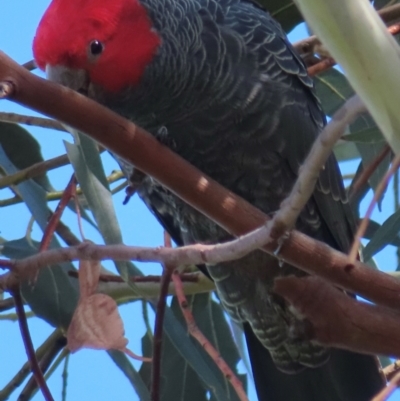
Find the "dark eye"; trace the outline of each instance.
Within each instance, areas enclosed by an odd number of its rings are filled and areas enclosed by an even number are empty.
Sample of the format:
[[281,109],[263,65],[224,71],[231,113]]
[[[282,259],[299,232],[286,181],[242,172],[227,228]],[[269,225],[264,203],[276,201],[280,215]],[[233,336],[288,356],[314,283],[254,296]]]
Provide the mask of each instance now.
[[90,47],[90,53],[95,56],[96,56],[102,53],[104,49],[104,48],[103,44],[99,41],[97,40],[93,40],[90,44],[89,49]]

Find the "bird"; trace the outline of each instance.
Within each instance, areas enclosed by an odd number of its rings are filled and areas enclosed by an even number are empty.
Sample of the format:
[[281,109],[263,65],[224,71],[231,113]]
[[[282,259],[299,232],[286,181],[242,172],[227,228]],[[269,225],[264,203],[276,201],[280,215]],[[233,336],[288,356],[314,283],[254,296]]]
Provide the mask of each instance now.
[[[251,0],[53,0],[40,21],[33,42],[33,51],[36,63],[54,81],[80,92],[140,126],[205,174],[268,215],[273,215],[290,192],[298,176],[300,168],[313,143],[326,124],[326,119],[303,61],[291,45],[284,31],[265,9]],[[214,281],[221,304],[232,319],[243,326],[259,401],[367,401],[385,385],[376,357],[327,347],[300,335],[296,328],[302,322],[287,302],[273,292],[274,279],[291,275],[302,277],[305,273],[257,249],[238,260],[205,266],[205,271]],[[314,192],[297,219],[296,229],[343,252],[348,252],[353,237],[354,223],[335,156],[331,155],[321,171]],[[230,234],[186,203],[151,177],[145,175],[123,160],[118,160],[127,177],[141,177],[137,183],[139,196],[178,245],[221,243],[232,239]]]

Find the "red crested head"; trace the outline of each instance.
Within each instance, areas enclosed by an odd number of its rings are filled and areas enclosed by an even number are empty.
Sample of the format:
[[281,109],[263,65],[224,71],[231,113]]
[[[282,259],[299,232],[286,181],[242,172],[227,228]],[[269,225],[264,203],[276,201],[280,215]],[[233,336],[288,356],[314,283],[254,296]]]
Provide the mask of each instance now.
[[46,66],[63,66],[74,69],[85,70],[91,82],[111,92],[117,92],[126,87],[135,85],[139,82],[147,65],[151,62],[161,42],[161,38],[153,28],[145,7],[137,0],[53,0],[43,17],[37,29],[33,44],[33,51],[36,62],[40,69],[46,70]]

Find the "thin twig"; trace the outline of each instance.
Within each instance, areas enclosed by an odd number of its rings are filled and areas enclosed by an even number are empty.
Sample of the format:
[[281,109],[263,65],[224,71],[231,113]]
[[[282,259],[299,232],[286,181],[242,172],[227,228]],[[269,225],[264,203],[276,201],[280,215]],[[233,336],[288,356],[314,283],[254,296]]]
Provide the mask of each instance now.
[[[159,298],[157,303],[155,321],[153,341],[152,373],[151,374],[151,401],[160,401],[161,379],[161,369],[162,351],[163,329],[163,325],[165,312],[166,300],[168,294],[168,290],[174,268],[173,266],[163,265],[163,270],[161,278],[160,291]],[[172,247],[170,236],[164,231],[164,246],[170,248]]]
[[373,173],[379,165],[391,151],[389,146],[385,144],[385,146],[382,150],[378,155],[369,165],[365,167],[362,173],[358,178],[356,182],[352,186],[351,191],[349,194],[350,201],[368,181]]
[[395,362],[389,365],[382,369],[382,371],[388,381],[392,380],[395,375],[400,371],[400,360],[396,360]]
[[[331,68],[336,65],[336,61],[328,54],[324,48],[323,52],[325,56],[321,61],[307,68],[307,71],[310,76],[314,76],[318,74]],[[388,27],[388,32],[393,35],[397,35],[400,31],[400,23],[396,23]],[[317,46],[320,45],[318,41],[314,43],[310,37],[308,42],[304,42],[304,46],[309,46],[313,44],[315,52],[317,50]]]
[[392,379],[389,383],[388,386],[383,389],[379,394],[374,397],[371,401],[386,401],[400,385],[400,372],[398,372]]
[[11,296],[10,298],[8,298],[0,300],[0,312],[4,312],[10,309],[14,308],[15,304],[14,300]]
[[307,71],[310,76],[314,76],[320,73],[329,69],[335,65],[336,65],[336,61],[332,58],[328,57],[323,59],[319,62],[307,68]]
[[27,62],[23,64],[22,63],[22,67],[26,68],[27,70],[31,71],[37,68],[36,64],[34,60],[31,60]]
[[[163,276],[155,275],[147,275],[145,276],[133,276],[129,277],[129,281],[137,283],[161,283],[163,280]],[[112,274],[101,274],[99,278],[99,282],[106,282],[125,283],[125,280],[121,276]],[[179,275],[183,282],[191,282],[195,283],[199,281],[199,278],[202,273],[183,273]],[[69,276],[73,277],[78,278],[78,272],[72,270],[68,272]]]
[[282,232],[292,228],[295,224],[297,217],[303,209],[314,191],[315,185],[320,175],[321,168],[326,162],[332,151],[333,146],[342,135],[347,126],[361,113],[365,110],[365,106],[357,95],[354,95],[335,113],[332,119],[316,139],[310,152],[300,170],[300,172],[295,184],[288,198],[283,201],[280,209],[273,219],[273,230],[278,230]]
[[81,242],[72,232],[70,228],[67,226],[61,221],[60,220],[56,228],[56,230],[57,235],[59,235],[66,244],[70,246],[76,246],[80,244]]
[[400,164],[400,156],[397,156],[393,161],[391,167],[382,179],[376,189],[373,198],[370,203],[367,210],[365,215],[360,224],[354,237],[353,243],[349,253],[349,258],[351,264],[357,259],[359,250],[359,245],[368,225],[370,217],[374,208],[376,204],[379,200],[387,187],[395,171],[399,168]]
[[[17,173],[10,176],[6,176],[0,179],[0,188],[10,185],[15,184],[14,180],[20,182],[24,181],[28,178],[31,178],[31,175],[28,177],[22,174]],[[0,207],[5,207],[21,203],[24,201],[18,195],[11,198],[0,200]],[[59,200],[62,198],[64,191],[55,191],[46,193],[46,201],[54,201]],[[112,183],[119,180],[120,178],[118,174],[114,174],[106,179],[109,181],[107,182]],[[82,195],[82,191],[80,188],[76,188],[76,195]],[[47,162],[37,163],[44,165],[40,167],[45,169],[45,163]],[[59,167],[55,165],[50,169]],[[38,175],[35,171],[34,176]],[[12,176],[12,179],[7,178]],[[20,171],[25,171],[24,169]]]
[[37,360],[35,352],[31,338],[26,318],[22,299],[19,287],[16,287],[12,289],[11,293],[14,299],[16,311],[18,316],[18,320],[22,337],[27,355],[30,362],[32,372],[39,386],[46,401],[54,401],[43,375]]
[[66,349],[66,354],[64,366],[62,374],[62,401],[66,401],[67,399],[67,393],[68,373],[68,368],[70,356],[70,352]]
[[[8,399],[12,392],[18,388],[23,382],[27,378],[31,371],[29,359],[20,369],[16,374],[5,386],[0,392],[0,400],[4,400]],[[55,344],[63,334],[62,334],[60,329],[53,330],[53,332],[37,350],[36,355],[38,360],[41,360],[43,356],[47,353],[49,349],[53,348]]]
[[16,113],[0,112],[0,121],[27,125],[50,129],[53,129],[58,131],[67,132],[63,126],[59,122],[55,120],[45,118],[26,115],[18,114]]
[[49,246],[57,227],[63,213],[71,198],[75,192],[76,185],[77,181],[76,182],[75,174],[73,174],[62,196],[60,201],[50,219],[47,225],[39,248],[39,252],[46,250]]
[[41,162],[36,163],[26,168],[21,170],[14,174],[5,176],[0,178],[0,189],[8,187],[11,185],[16,185],[24,181],[45,173],[49,171],[65,165],[69,164],[69,160],[67,155],[62,155],[51,159]]
[[[86,242],[78,246],[66,248],[49,250],[23,259],[13,260],[0,259],[0,267],[9,268],[10,272],[0,276],[0,288],[6,291],[21,280],[33,278],[40,268],[53,265],[67,261],[82,260],[130,260],[172,263],[177,266],[208,263],[213,264],[225,261],[237,259],[245,255],[248,250],[254,247],[258,249],[265,239],[265,229],[259,229],[238,239],[223,244],[211,245],[198,244],[171,249],[165,248],[131,247],[123,245],[96,245]],[[400,309],[400,284],[399,280],[379,271],[371,269],[366,265],[358,261],[353,264],[349,264],[348,256],[310,238],[303,236],[304,246],[313,248],[313,261],[302,268],[310,274],[314,274],[348,291],[358,294],[371,301],[395,309]],[[296,254],[298,259],[304,258],[301,246]],[[289,239],[283,244],[281,253],[287,245],[287,243],[295,234],[292,232]],[[265,228],[270,229],[272,224],[268,223]]]
[[[60,352],[62,348],[64,348],[67,342],[65,337],[62,334],[47,351],[40,360],[39,363],[40,368],[43,373],[46,373],[53,361]],[[35,377],[31,377],[28,381],[18,397],[18,401],[27,401],[33,398],[34,394],[38,391],[38,385],[35,379]],[[47,375],[45,375],[45,379],[47,383]]]
[[248,401],[248,398],[240,381],[224,360],[220,354],[199,329],[190,310],[177,269],[176,269],[172,275],[172,279],[175,286],[179,304],[187,325],[189,333],[194,337],[216,364],[226,379],[230,382],[236,393],[241,401]]
[[146,333],[150,340],[152,341],[153,335],[152,329],[150,323],[149,315],[148,313],[147,302],[149,302],[145,299],[142,299],[142,303],[141,301],[142,307],[142,315],[143,319],[146,329]]

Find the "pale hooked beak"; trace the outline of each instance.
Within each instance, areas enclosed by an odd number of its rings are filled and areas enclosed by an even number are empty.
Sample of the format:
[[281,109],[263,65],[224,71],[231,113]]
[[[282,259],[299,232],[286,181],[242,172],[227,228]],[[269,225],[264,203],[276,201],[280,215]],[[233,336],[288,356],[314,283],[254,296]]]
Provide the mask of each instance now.
[[47,79],[51,81],[56,82],[60,84],[76,91],[85,95],[87,95],[90,83],[88,75],[86,71],[82,69],[73,69],[63,66],[56,66],[46,65],[46,70]]

